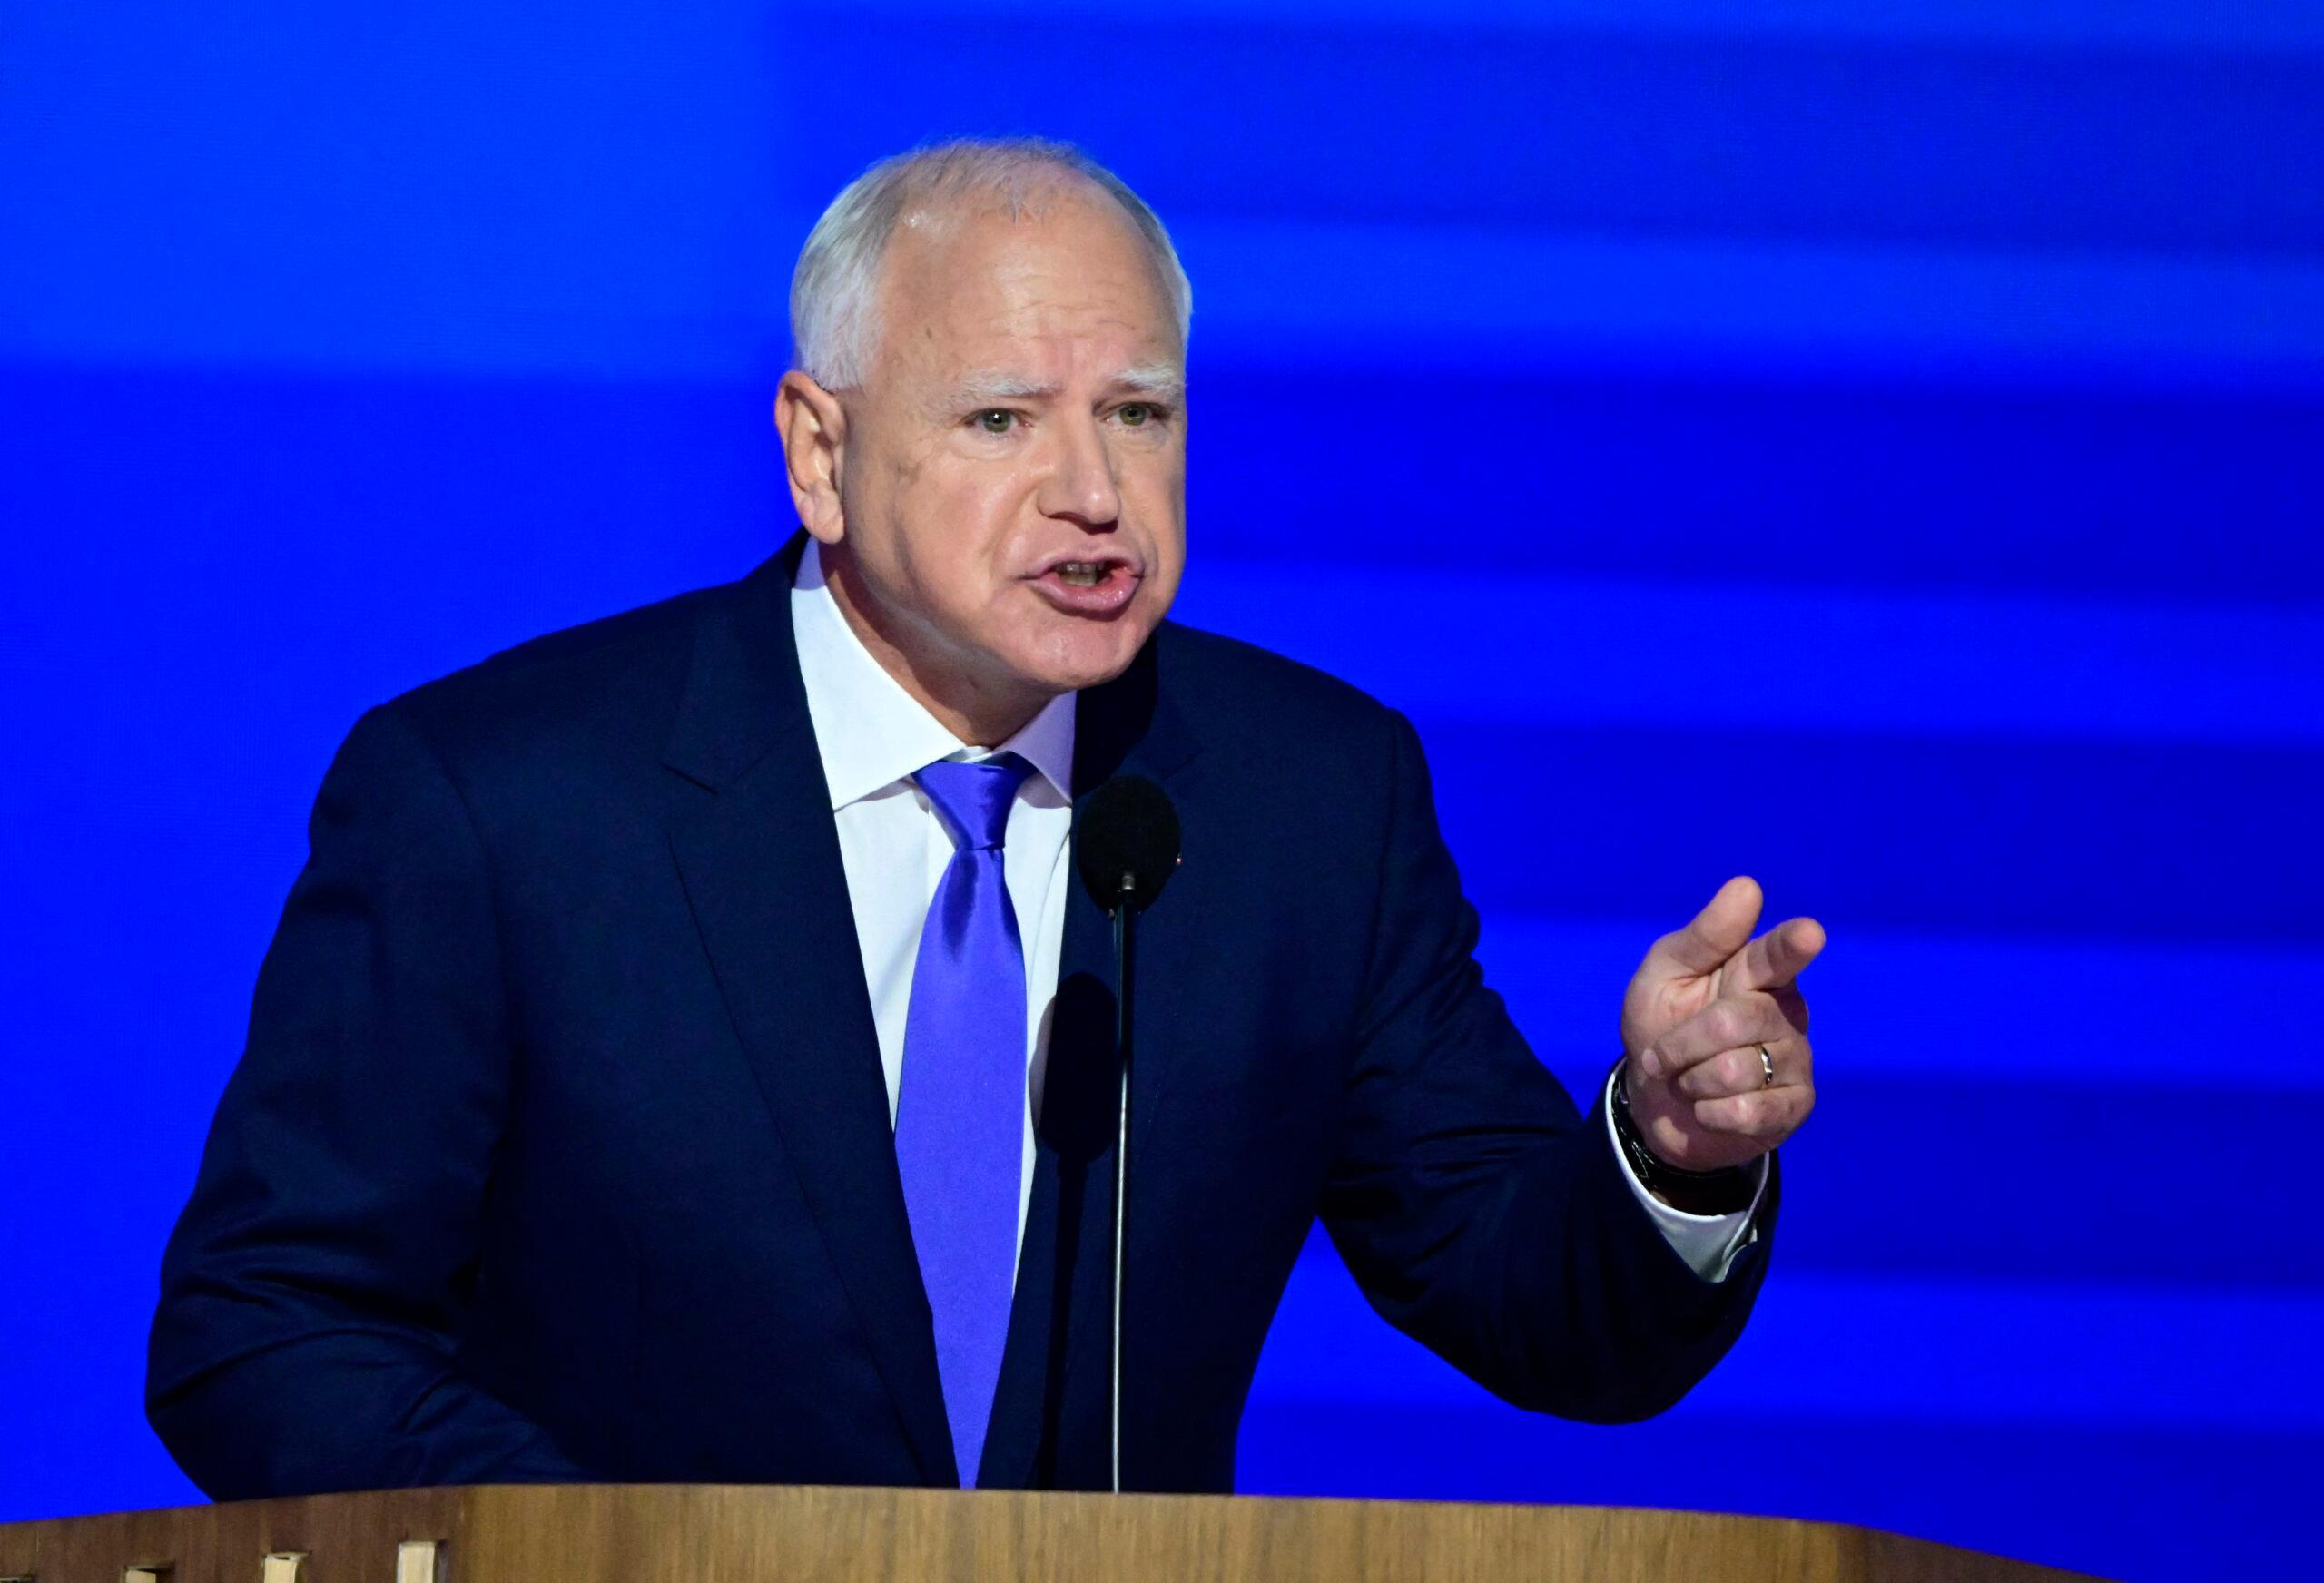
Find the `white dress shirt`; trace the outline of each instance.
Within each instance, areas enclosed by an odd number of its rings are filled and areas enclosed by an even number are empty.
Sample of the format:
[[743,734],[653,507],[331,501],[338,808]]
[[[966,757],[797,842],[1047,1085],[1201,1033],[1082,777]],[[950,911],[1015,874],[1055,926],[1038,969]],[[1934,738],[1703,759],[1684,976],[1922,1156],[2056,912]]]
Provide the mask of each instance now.
[[[818,543],[810,538],[791,592],[792,615],[806,699],[829,791],[883,1069],[891,1126],[899,1096],[908,1012],[921,927],[954,848],[949,830],[911,776],[940,759],[972,761],[1007,751],[1034,766],[1019,791],[1006,826],[1003,868],[1025,954],[1027,1084],[1022,1134],[1019,1234],[1020,1246],[1035,1160],[1034,1133],[1068,900],[1076,694],[1056,696],[1025,726],[995,750],[966,746],[887,674],[851,628],[824,582]],[[1632,1175],[1610,1134],[1607,1141],[1634,1194],[1682,1259],[1704,1280],[1723,1280],[1736,1254],[1753,1237],[1752,1209],[1716,1217],[1681,1214],[1654,1199]]]

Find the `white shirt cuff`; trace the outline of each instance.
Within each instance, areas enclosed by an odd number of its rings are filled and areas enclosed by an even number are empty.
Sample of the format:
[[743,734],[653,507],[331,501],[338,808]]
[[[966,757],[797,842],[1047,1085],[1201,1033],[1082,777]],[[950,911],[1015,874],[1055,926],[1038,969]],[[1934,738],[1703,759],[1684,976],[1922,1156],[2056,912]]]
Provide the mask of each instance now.
[[1757,1174],[1751,1203],[1745,1209],[1722,1214],[1702,1215],[1681,1212],[1658,1200],[1637,1177],[1613,1131],[1611,1076],[1610,1072],[1604,1100],[1608,1139],[1627,1185],[1676,1253],[1701,1280],[1717,1283],[1725,1280],[1738,1254],[1758,1238],[1755,1220],[1766,1186],[1768,1167],[1765,1155],[1752,1163]]

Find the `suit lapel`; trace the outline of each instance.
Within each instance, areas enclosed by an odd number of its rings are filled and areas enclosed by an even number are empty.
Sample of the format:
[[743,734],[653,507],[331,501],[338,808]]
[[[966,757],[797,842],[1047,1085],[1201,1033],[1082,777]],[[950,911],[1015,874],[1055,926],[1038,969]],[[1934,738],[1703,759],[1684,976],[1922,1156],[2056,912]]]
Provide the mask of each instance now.
[[804,535],[739,585],[735,598],[706,611],[665,763],[714,794],[672,825],[671,846],[734,1028],[923,1474],[930,1483],[957,1483],[932,1333],[897,1171],[879,1049],[829,797],[798,668],[789,615],[789,588]]
[[[1111,923],[1070,873],[1036,1148],[1035,1173],[1003,1364],[979,1480],[999,1488],[1055,1485],[1069,1360],[1091,1360],[1102,1373],[1110,1317],[1114,1158],[1119,1101]],[[1077,811],[1097,786],[1118,774],[1144,775],[1178,792],[1199,743],[1159,685],[1161,638],[1157,637],[1120,679],[1083,693],[1077,705],[1074,779]],[[1196,896],[1183,885],[1169,889],[1140,921],[1137,946],[1140,979],[1147,985],[1192,981],[1177,964],[1198,933],[1192,921]],[[1132,1100],[1132,1172],[1168,1071],[1171,1022],[1161,995],[1139,995]]]

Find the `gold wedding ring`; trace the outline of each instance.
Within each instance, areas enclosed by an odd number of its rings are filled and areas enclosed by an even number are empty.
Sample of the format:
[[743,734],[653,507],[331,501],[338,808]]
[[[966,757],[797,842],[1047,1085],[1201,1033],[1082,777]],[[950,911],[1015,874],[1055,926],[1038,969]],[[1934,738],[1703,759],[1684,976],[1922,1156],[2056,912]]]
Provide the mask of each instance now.
[[1776,1080],[1776,1074],[1771,1057],[1765,1043],[1756,1045],[1760,1057],[1763,1077],[1762,1088],[1772,1086]]

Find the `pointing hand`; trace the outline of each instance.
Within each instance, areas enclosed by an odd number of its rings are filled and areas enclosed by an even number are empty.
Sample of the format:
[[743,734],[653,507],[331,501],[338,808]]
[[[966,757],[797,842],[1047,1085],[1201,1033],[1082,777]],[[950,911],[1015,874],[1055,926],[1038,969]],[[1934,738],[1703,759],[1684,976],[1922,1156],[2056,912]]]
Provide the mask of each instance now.
[[1802,1125],[1815,1104],[1807,1008],[1793,980],[1825,948],[1825,930],[1814,919],[1795,917],[1752,939],[1763,904],[1761,888],[1749,877],[1731,878],[1689,924],[1654,942],[1627,989],[1621,1017],[1626,1091],[1632,1118],[1652,1155],[1680,1170],[1705,1171],[1741,1165],[1774,1149]]

